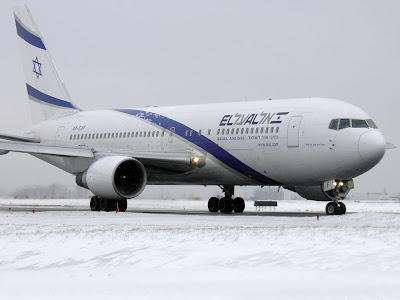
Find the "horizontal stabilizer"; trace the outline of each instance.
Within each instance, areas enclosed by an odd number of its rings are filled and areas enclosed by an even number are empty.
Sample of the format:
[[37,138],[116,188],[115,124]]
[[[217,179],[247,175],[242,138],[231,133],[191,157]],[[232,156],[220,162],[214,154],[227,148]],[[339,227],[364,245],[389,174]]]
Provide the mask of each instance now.
[[17,152],[32,154],[44,154],[60,156],[81,157],[85,157],[90,158],[94,157],[93,151],[91,149],[73,148],[69,148],[52,146],[48,146],[35,143],[19,142],[12,142],[0,141],[0,152],[1,150],[5,155],[6,151]]
[[389,142],[387,142],[386,145],[386,149],[393,149],[397,148],[395,145]]

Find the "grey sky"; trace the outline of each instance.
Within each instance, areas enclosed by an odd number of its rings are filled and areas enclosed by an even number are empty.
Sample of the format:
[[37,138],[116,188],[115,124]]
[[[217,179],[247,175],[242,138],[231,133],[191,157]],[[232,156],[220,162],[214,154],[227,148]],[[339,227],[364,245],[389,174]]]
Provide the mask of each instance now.
[[[321,96],[347,101],[363,109],[372,116],[389,141],[400,147],[398,118],[400,93],[400,17],[400,1],[98,1],[46,1],[34,0],[27,3],[75,103],[84,109],[96,109],[236,101]],[[30,125],[30,117],[12,9],[12,5],[22,2],[2,0],[0,6],[1,69],[0,76],[1,97],[0,132],[20,134]],[[9,189],[27,184],[74,183],[74,177],[28,155],[9,154],[0,158],[0,189]],[[355,179],[356,191],[382,191],[385,186],[392,193],[400,193],[399,179],[400,149],[389,151],[379,165],[366,174]]]

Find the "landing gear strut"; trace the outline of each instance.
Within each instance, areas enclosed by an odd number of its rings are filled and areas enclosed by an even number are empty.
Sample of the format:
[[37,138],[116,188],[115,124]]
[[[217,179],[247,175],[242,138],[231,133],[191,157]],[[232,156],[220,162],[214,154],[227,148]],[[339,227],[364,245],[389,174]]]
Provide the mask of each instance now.
[[127,208],[127,200],[115,200],[103,198],[101,198],[97,196],[93,196],[90,201],[90,207],[92,211],[100,211],[100,210],[109,212],[110,211],[116,211],[118,206],[119,211],[121,212],[125,212]]
[[234,185],[225,185],[223,186],[219,186],[223,191],[224,195],[225,196],[219,199],[216,197],[211,197],[208,202],[208,208],[210,212],[216,212],[220,211],[224,213],[231,213],[233,210],[237,213],[242,213],[245,208],[245,203],[243,198],[238,197],[233,199],[234,191]]
[[341,181],[337,182],[336,181],[334,192],[333,190],[334,199],[336,199],[332,202],[329,202],[326,206],[326,211],[327,215],[338,215],[345,214],[346,212],[346,207],[344,203],[339,201],[340,197],[340,189],[345,184]]

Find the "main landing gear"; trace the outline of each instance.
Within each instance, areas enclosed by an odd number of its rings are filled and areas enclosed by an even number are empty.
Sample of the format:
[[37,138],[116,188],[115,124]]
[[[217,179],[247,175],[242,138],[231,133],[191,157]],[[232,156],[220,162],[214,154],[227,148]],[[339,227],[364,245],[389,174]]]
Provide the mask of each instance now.
[[[112,211],[116,211],[117,209],[118,208],[120,212],[125,212],[127,208],[127,200],[113,200],[109,199],[101,198],[97,196],[93,196],[91,199],[90,203],[90,207],[92,211],[108,211],[106,212]],[[117,206],[118,203],[118,207]]]
[[242,213],[245,208],[245,203],[243,198],[239,197],[233,199],[234,191],[234,186],[228,185],[223,186],[219,186],[224,192],[225,196],[220,199],[216,197],[211,197],[208,202],[208,208],[210,212],[216,212],[220,211],[224,213],[230,213],[233,211],[236,213]]
[[346,207],[344,203],[337,201],[333,201],[335,202],[329,202],[326,206],[326,211],[327,215],[341,215],[346,213]]

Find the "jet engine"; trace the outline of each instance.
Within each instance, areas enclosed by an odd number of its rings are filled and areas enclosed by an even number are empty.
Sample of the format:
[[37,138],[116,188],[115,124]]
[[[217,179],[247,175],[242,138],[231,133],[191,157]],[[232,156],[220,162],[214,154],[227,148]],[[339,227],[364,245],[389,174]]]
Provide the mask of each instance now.
[[101,198],[120,200],[133,198],[141,194],[147,183],[147,174],[145,168],[142,163],[137,160],[130,157],[118,156],[109,156],[100,159],[91,164],[88,169],[76,176],[76,182],[79,186],[87,188],[97,196]]
[[341,199],[343,200],[354,186],[353,180],[351,179],[349,180],[343,180],[345,181],[338,180],[334,180],[331,185],[325,185],[327,184],[316,186],[297,186],[290,190],[292,190],[296,192],[302,197],[308,200],[325,201],[331,201],[336,199],[340,200]]

